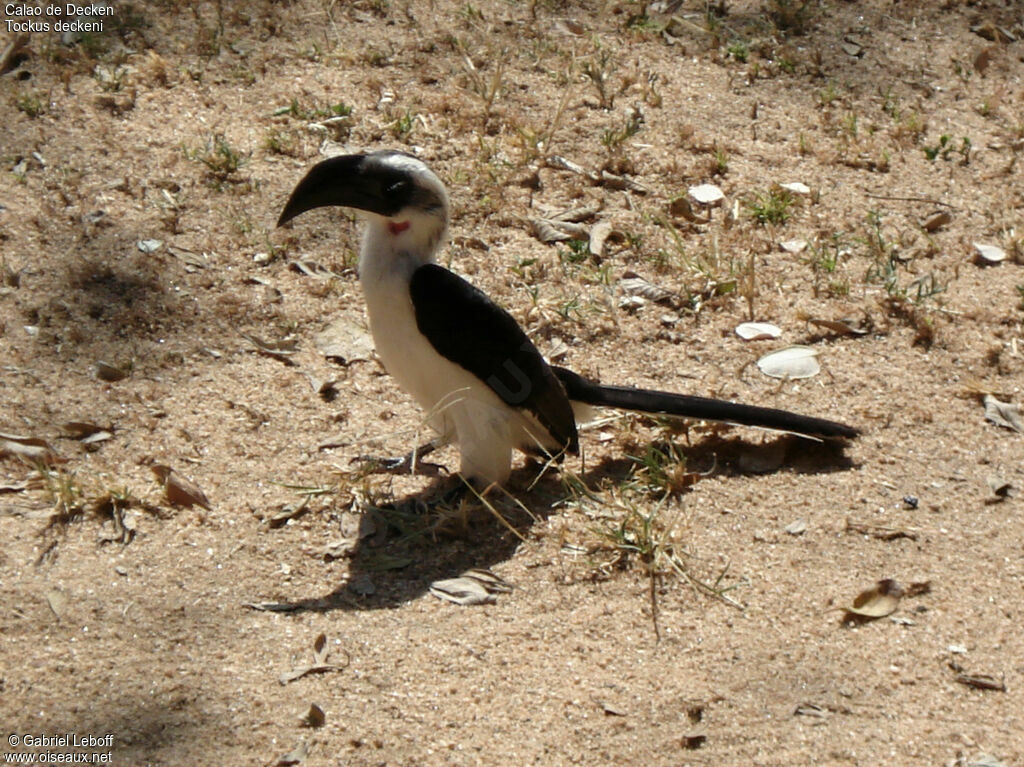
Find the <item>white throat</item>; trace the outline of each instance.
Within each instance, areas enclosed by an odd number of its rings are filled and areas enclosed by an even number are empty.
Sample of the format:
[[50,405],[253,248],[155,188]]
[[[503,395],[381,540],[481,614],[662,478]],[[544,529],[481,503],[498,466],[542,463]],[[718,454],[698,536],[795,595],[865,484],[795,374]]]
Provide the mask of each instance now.
[[407,284],[413,273],[419,267],[436,261],[436,255],[447,234],[447,223],[435,216],[413,213],[407,216],[401,215],[389,218],[371,214],[366,217],[366,228],[363,235],[359,261],[359,277],[366,290],[380,283],[397,283]]

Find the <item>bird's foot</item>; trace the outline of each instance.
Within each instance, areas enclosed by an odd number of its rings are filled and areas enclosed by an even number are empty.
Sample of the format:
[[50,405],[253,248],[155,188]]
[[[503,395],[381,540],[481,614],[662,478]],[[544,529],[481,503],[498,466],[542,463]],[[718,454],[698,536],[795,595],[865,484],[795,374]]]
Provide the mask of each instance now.
[[461,479],[451,487],[436,494],[429,502],[434,506],[457,507],[465,500],[473,500],[474,496],[469,486]]
[[395,457],[386,457],[367,455],[356,456],[349,463],[359,463],[366,474],[403,474],[434,477],[439,476],[441,472],[447,473],[447,469],[441,465],[427,462],[420,460],[422,453],[418,451],[413,451],[403,456]]

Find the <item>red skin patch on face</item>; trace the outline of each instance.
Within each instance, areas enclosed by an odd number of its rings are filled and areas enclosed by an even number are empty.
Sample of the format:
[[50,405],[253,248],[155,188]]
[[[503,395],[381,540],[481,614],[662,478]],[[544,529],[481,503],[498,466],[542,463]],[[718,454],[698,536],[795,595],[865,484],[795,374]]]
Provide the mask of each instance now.
[[392,235],[397,235],[409,229],[410,225],[409,221],[396,222],[391,220],[388,224],[388,228]]

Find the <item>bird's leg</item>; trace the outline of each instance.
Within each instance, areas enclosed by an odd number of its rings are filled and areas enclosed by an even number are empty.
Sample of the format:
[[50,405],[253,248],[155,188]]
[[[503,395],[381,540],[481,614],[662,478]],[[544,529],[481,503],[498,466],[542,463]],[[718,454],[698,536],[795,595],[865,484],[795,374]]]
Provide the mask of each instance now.
[[457,507],[462,501],[468,497],[473,497],[469,487],[464,480],[460,477],[458,482],[451,487],[440,492],[430,499],[430,504],[434,506],[441,505],[439,506]]
[[396,457],[384,457],[368,455],[357,456],[349,462],[362,464],[366,473],[376,473],[405,474],[427,476],[436,476],[442,471],[447,471],[444,467],[438,464],[428,463],[420,460],[444,444],[442,440],[434,439],[414,449],[405,455]]

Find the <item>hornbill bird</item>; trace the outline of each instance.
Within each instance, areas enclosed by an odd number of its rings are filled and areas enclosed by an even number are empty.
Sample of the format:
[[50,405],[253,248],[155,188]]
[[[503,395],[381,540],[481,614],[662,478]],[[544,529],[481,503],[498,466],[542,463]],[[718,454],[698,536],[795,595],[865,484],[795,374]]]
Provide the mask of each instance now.
[[337,156],[317,163],[297,185],[280,216],[278,226],[313,208],[339,205],[365,212],[366,225],[359,254],[358,273],[364,291],[372,336],[384,367],[424,410],[439,437],[393,465],[413,469],[416,456],[456,439],[461,453],[461,475],[480,489],[509,479],[513,450],[556,457],[579,451],[575,411],[597,406],[762,427],[822,439],[850,439],[860,432],[849,425],[779,410],[687,395],[600,384],[561,367],[549,365],[512,316],[470,283],[435,262],[439,250],[446,240],[449,221],[449,199],[443,183],[421,160],[400,151]]

